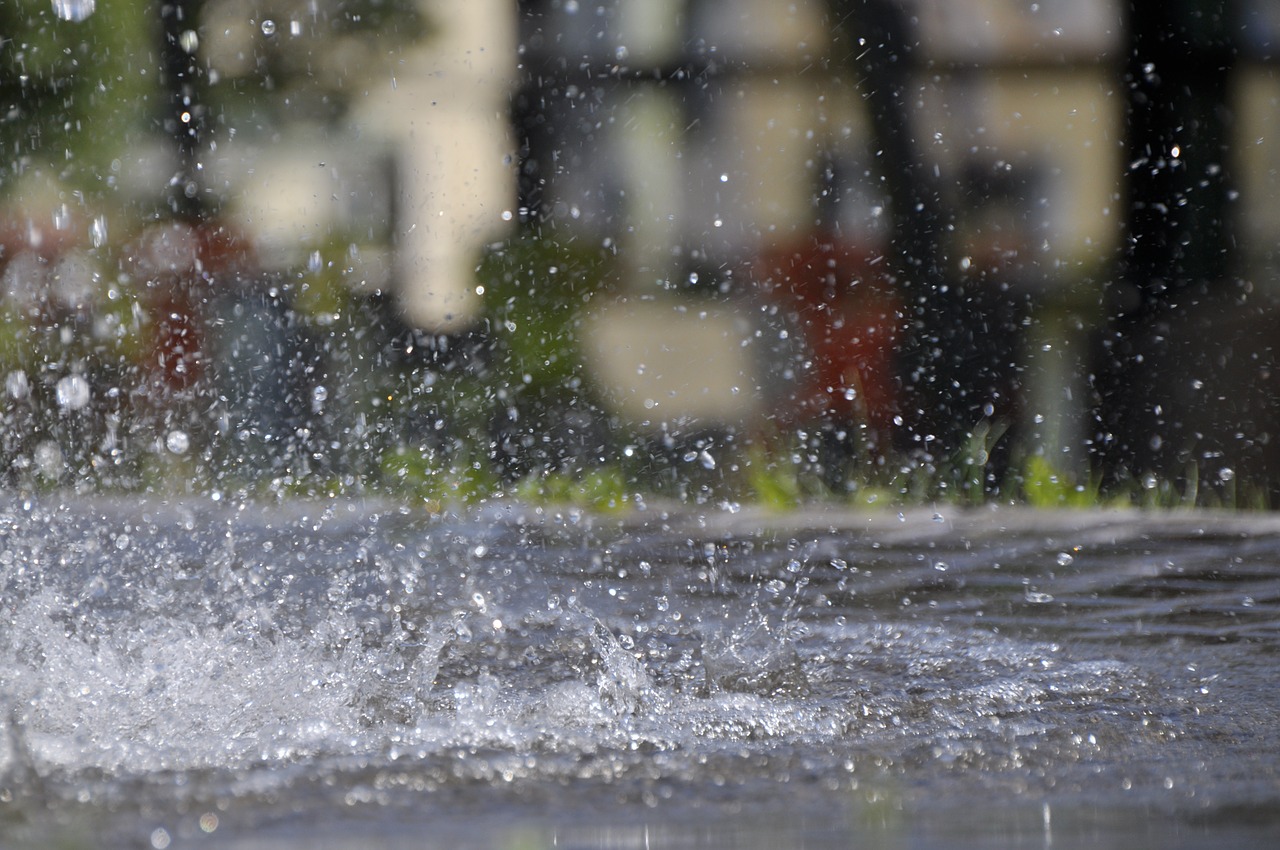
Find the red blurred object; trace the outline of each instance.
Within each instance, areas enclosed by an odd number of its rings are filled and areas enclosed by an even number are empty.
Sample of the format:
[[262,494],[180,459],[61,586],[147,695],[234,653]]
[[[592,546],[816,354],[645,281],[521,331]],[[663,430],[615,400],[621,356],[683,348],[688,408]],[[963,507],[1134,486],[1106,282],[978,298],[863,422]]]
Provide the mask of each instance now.
[[235,284],[255,265],[254,253],[249,239],[224,225],[213,223],[194,225],[175,221],[154,226],[143,233],[131,254],[136,273],[143,279],[151,293],[150,309],[155,323],[152,358],[153,385],[162,390],[179,391],[190,389],[204,374],[205,308],[214,289]]
[[782,247],[766,253],[757,265],[756,278],[767,299],[776,305],[791,333],[799,332],[803,364],[796,372],[794,388],[787,391],[774,412],[779,425],[792,426],[831,421],[866,424],[881,440],[891,435],[900,407],[897,354],[903,308],[887,277],[886,260],[881,252],[839,243],[825,236],[812,236],[802,244]]

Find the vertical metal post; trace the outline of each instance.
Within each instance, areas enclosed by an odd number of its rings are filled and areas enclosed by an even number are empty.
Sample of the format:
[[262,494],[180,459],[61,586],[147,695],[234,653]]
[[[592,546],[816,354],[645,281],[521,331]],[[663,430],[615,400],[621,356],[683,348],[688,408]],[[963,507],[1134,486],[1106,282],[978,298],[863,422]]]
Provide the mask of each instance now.
[[1131,0],[1128,10],[1126,54],[1122,82],[1125,99],[1126,148],[1124,180],[1128,211],[1118,278],[1122,287],[1111,308],[1118,311],[1101,343],[1097,371],[1099,446],[1104,466],[1117,476],[1155,470],[1173,476],[1202,439],[1188,422],[1197,400],[1178,396],[1174,388],[1186,383],[1172,373],[1204,357],[1209,340],[1185,333],[1189,319],[1219,309],[1228,301],[1236,270],[1231,202],[1231,127],[1230,100],[1237,50],[1235,39],[1240,19],[1234,0]]
[[1130,7],[1128,61],[1124,81],[1127,93],[1127,181],[1129,216],[1124,253],[1125,277],[1138,290],[1144,314],[1160,306],[1185,287],[1210,284],[1228,275],[1232,241],[1228,201],[1229,87],[1236,58],[1231,29],[1234,3],[1198,0],[1133,0]]
[[904,11],[894,0],[827,0],[838,29],[846,36],[842,49],[847,67],[856,75],[868,106],[878,169],[887,189],[892,225],[890,261],[905,308],[902,365],[908,422],[913,448],[923,448],[935,458],[955,450],[976,420],[967,408],[981,402],[968,398],[967,349],[972,344],[972,331],[965,327],[964,298],[957,280],[949,280],[945,266],[945,235],[947,223],[937,180],[927,166],[916,133],[910,107],[912,75],[916,65],[910,24]]
[[163,129],[172,141],[177,167],[169,182],[165,195],[169,210],[175,218],[193,224],[199,222],[205,212],[198,172],[198,161],[204,110],[197,97],[197,59],[198,37],[196,29],[196,16],[200,0],[158,0],[161,24],[161,38],[160,51],[166,95],[162,116]]

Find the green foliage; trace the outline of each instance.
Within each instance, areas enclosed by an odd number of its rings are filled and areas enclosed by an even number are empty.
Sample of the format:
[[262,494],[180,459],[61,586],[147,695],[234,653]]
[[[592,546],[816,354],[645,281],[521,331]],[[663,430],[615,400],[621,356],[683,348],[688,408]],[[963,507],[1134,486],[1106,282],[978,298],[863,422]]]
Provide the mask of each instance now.
[[144,73],[148,55],[154,55],[154,7],[150,2],[98,2],[95,13],[79,23],[56,18],[49,0],[8,0],[0,5],[0,149],[8,174],[0,173],[0,191],[10,194],[19,183],[14,179],[36,169],[45,169],[92,197],[109,197],[116,189],[110,164],[145,132],[153,105],[157,73]]
[[581,506],[604,512],[614,512],[625,510],[632,502],[632,497],[627,489],[628,481],[621,470],[612,464],[586,470],[580,473],[560,472],[534,473],[519,481],[511,493],[517,498],[534,504],[569,505]]
[[483,289],[484,313],[494,346],[492,372],[495,385],[518,396],[547,399],[566,394],[576,395],[587,389],[580,343],[582,312],[592,299],[607,291],[616,272],[612,253],[605,247],[588,245],[579,240],[564,242],[527,233],[494,247],[482,260],[477,275]]
[[1032,455],[1024,461],[1017,479],[1023,498],[1028,505],[1038,508],[1090,508],[1103,506],[1105,502],[1102,496],[1099,481],[1096,476],[1084,483],[1076,482],[1073,477],[1057,469],[1042,455]]
[[497,490],[496,480],[486,464],[465,454],[447,459],[442,453],[424,449],[399,446],[383,455],[380,466],[382,489],[392,494],[421,501],[434,508],[477,503],[496,494]]

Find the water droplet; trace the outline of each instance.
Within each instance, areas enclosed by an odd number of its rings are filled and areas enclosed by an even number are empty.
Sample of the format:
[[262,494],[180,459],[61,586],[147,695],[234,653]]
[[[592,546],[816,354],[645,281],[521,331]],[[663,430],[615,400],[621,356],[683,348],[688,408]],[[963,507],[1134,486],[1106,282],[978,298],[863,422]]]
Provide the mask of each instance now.
[[1233,480],[1235,476],[1234,470],[1229,467],[1223,467],[1218,472],[1219,479],[1224,482]]
[[1056,558],[1056,561],[1059,566],[1066,566],[1072,563],[1074,559],[1072,555],[1066,552],[1059,552]]
[[274,21],[270,19],[268,19],[261,22],[261,31],[264,36],[270,37],[274,36],[276,29],[276,25]]
[[58,381],[55,391],[58,406],[64,410],[80,410],[88,405],[91,395],[89,384],[83,376],[76,374],[65,377]]
[[7,393],[12,399],[17,400],[28,397],[30,393],[30,387],[28,378],[25,372],[21,371],[13,371],[6,376],[5,383],[5,388]]
[[108,230],[105,216],[99,215],[94,218],[90,226],[90,238],[92,246],[96,248],[100,247],[107,241],[108,235]]
[[190,439],[186,432],[179,429],[175,429],[166,435],[165,444],[167,449],[172,453],[178,455],[186,454],[190,447]]
[[49,478],[57,478],[62,471],[64,462],[63,453],[57,443],[51,440],[45,440],[37,445],[33,454],[34,463],[41,474]]
[[83,21],[93,14],[96,8],[96,0],[52,0],[52,8],[56,16],[65,21],[78,22]]

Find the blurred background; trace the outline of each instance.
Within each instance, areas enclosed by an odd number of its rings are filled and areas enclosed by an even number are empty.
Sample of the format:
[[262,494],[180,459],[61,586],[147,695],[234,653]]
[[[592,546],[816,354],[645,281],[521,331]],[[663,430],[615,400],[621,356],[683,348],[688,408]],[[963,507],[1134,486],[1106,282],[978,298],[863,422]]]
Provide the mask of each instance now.
[[271,494],[387,493],[439,502],[509,491],[616,506],[662,495],[697,502],[752,498],[788,504],[813,499],[1091,504],[1112,499],[1162,504],[1271,505],[1280,495],[1277,392],[1280,84],[1275,57],[1280,7],[1265,0],[795,0],[7,0],[0,13],[0,472],[12,487]]

